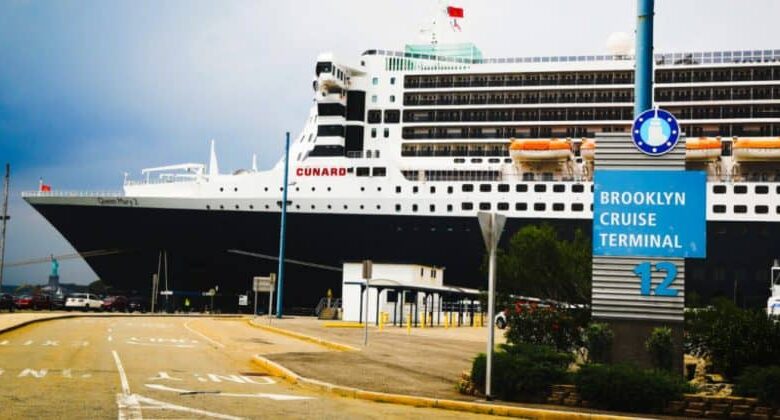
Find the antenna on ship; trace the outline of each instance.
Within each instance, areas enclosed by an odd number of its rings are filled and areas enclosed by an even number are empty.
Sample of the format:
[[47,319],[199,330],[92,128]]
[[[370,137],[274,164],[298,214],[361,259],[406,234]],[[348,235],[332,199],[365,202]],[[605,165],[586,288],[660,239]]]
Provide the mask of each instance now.
[[253,153],[252,158],[252,170],[253,172],[257,172],[257,157],[256,153]]
[[209,172],[209,176],[215,176],[219,174],[218,164],[217,159],[215,148],[215,141],[213,138],[211,141],[210,151]]

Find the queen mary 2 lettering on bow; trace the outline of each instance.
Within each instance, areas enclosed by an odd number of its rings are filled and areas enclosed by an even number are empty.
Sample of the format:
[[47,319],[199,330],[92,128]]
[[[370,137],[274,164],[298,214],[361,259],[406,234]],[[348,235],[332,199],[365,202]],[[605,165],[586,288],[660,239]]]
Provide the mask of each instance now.
[[346,168],[340,167],[298,167],[296,170],[296,176],[346,176],[347,172]]
[[602,170],[595,173],[594,202],[593,240],[594,255],[613,256],[674,257],[703,258],[706,251],[706,225],[705,188],[706,178],[704,172],[686,171],[632,171]]

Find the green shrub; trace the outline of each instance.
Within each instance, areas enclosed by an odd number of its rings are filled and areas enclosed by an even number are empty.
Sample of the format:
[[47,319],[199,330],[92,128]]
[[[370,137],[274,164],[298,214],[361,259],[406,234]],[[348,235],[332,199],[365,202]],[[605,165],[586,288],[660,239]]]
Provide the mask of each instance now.
[[697,356],[707,358],[711,363],[714,371],[722,373],[729,378],[735,378],[748,366],[768,366],[780,360],[780,326],[768,318],[765,312],[757,309],[746,310],[738,308],[731,302],[719,299],[712,308],[686,312],[686,351]]
[[514,308],[510,309],[507,316],[508,326],[506,334],[507,342],[514,345],[528,344],[548,346],[562,352],[572,352],[582,346],[582,330],[589,320],[589,311],[585,309],[573,309],[557,307],[553,305],[545,306],[539,306],[535,304],[525,305],[517,304]]
[[[551,348],[543,346],[527,345],[503,345],[493,355],[491,393],[500,399],[510,401],[541,402],[547,397],[550,385],[565,383],[569,380],[567,372],[568,365],[574,360],[571,354],[558,352]],[[472,366],[471,379],[475,388],[484,394],[486,377],[486,354],[480,354],[475,359]]]
[[588,361],[592,363],[609,363],[611,360],[611,351],[614,335],[608,324],[604,323],[593,322],[586,327],[583,336],[584,345],[587,350],[588,357]]
[[780,366],[775,365],[759,367],[757,366],[752,366],[743,370],[742,374],[737,377],[734,389],[734,393],[741,396],[758,398],[763,403],[776,407],[780,406]]
[[667,327],[655,327],[652,331],[649,337],[645,343],[646,348],[650,354],[654,366],[659,369],[668,371],[672,370],[674,355],[672,332],[671,328]]
[[681,377],[667,372],[654,370],[644,370],[631,365],[605,365],[594,364],[583,366],[575,375],[575,384],[582,399],[587,401],[595,407],[610,410],[641,412],[660,412],[669,401],[680,399],[683,393],[691,391],[690,386],[683,381]]

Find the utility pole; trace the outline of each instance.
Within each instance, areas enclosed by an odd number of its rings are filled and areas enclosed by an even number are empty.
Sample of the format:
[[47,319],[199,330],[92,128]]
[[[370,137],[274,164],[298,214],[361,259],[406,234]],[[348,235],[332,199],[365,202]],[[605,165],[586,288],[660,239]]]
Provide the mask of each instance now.
[[10,164],[6,162],[5,169],[2,214],[0,217],[0,221],[2,222],[2,227],[0,233],[0,292],[2,291],[4,264],[4,259],[5,241],[7,220],[11,217],[7,215],[8,204],[10,173]]
[[286,132],[285,159],[284,170],[283,191],[281,209],[280,236],[279,246],[278,275],[277,302],[276,301],[277,310],[276,317],[282,319],[283,293],[284,269],[285,247],[286,226],[287,206],[288,184],[289,153],[290,139],[290,133]]

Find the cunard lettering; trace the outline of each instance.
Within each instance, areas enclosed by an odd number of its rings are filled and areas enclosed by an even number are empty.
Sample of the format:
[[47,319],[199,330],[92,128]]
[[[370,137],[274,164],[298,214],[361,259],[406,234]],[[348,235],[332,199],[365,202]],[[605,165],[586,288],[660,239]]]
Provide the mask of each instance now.
[[345,176],[347,172],[346,168],[340,167],[300,167],[296,169],[296,176]]

